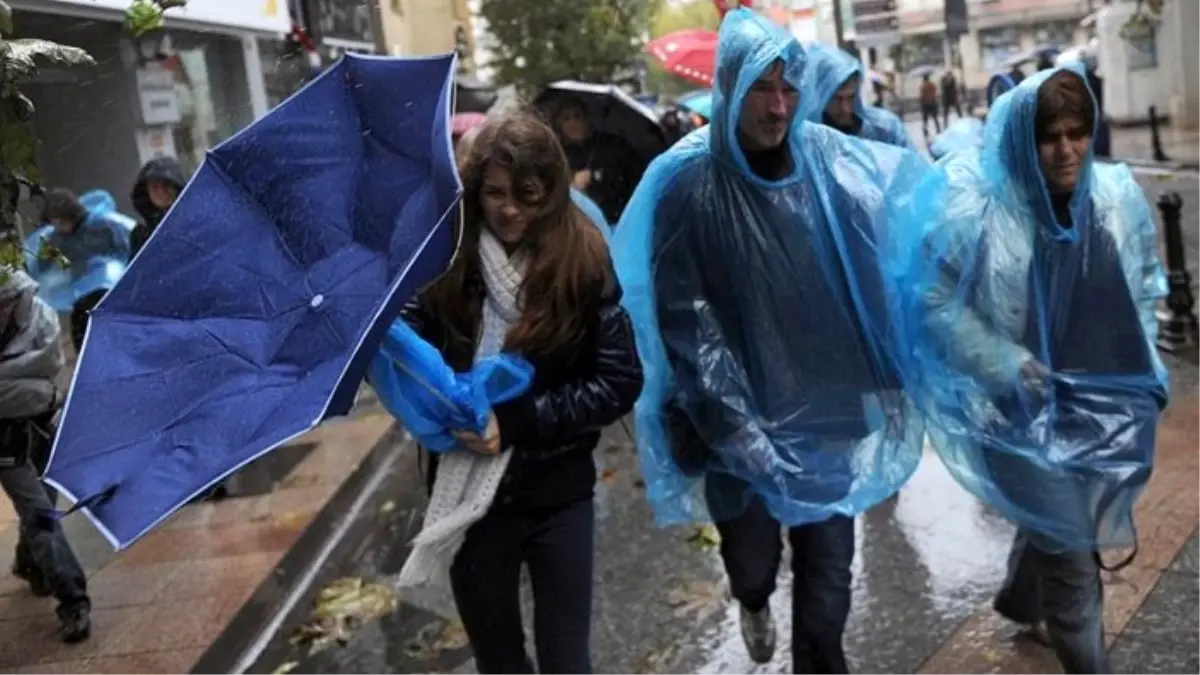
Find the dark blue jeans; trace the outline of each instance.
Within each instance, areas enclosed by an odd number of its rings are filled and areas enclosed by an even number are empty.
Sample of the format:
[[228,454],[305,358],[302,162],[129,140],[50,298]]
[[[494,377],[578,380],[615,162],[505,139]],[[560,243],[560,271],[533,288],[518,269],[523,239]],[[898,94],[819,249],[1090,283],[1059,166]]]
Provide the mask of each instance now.
[[[843,646],[843,635],[851,604],[851,569],[855,548],[854,520],[838,516],[822,522],[789,528],[787,535],[792,548],[793,595],[792,600],[792,631],[793,673],[849,673]],[[721,537],[720,552],[729,580],[733,597],[750,611],[758,611],[765,607],[774,591],[783,548],[780,525],[770,514],[760,499],[753,497],[741,516],[715,523]],[[706,480],[707,500],[727,503],[728,491],[746,490],[745,483],[726,474],[710,473]]]
[[[534,509],[494,508],[470,529],[450,571],[456,604],[475,656],[479,673],[592,673],[590,638],[594,559],[594,506],[591,497],[558,507]],[[519,596],[521,563],[529,568],[534,601],[534,637],[538,667],[536,672],[526,651]]]
[[1103,591],[1097,559],[1092,552],[1047,553],[1036,546],[1036,538],[1022,531],[1018,531],[1010,553],[1006,580],[995,601],[996,610],[1011,620],[1030,625],[1044,621],[1054,651],[1065,673],[1103,674],[1112,672],[1104,643],[1103,624]]
[[0,485],[11,500],[20,522],[14,567],[28,578],[40,578],[59,602],[59,614],[63,615],[80,606],[90,606],[85,572],[73,552],[58,522],[47,515],[55,509],[51,491],[43,484],[33,466],[26,460],[20,465],[0,470]]

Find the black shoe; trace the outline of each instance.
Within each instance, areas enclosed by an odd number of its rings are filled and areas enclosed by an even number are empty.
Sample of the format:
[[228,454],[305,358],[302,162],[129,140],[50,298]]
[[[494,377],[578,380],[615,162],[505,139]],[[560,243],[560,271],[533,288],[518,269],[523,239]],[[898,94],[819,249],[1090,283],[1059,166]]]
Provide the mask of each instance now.
[[62,638],[63,642],[69,644],[76,644],[89,640],[91,631],[90,614],[90,607],[86,602],[64,608],[60,607],[58,612],[61,624]]
[[52,592],[52,590],[42,574],[37,569],[30,566],[14,563],[12,567],[12,573],[17,577],[27,582],[29,585],[33,594],[38,597],[48,597]]

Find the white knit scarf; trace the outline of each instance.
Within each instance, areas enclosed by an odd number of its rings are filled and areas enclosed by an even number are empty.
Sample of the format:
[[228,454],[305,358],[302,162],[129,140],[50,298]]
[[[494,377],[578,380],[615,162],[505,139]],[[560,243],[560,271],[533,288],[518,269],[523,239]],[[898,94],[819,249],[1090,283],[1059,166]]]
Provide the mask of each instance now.
[[[435,482],[421,532],[413,541],[412,550],[396,583],[404,601],[450,619],[458,619],[450,585],[449,570],[470,526],[480,520],[490,508],[511,457],[511,450],[495,456],[484,456],[465,449],[443,453],[439,458]],[[526,257],[520,253],[510,259],[499,240],[484,226],[480,229],[479,250],[481,269],[486,288],[486,298],[483,305],[481,335],[474,358],[475,363],[499,353],[509,329],[520,317],[518,293],[526,269]]]

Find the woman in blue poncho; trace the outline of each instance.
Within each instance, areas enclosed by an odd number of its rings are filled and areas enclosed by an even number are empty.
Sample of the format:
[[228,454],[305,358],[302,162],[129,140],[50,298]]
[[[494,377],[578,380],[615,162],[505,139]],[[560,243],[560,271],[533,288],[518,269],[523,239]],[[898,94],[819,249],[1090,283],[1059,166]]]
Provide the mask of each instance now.
[[1131,512],[1152,468],[1156,419],[1166,400],[1165,371],[1155,351],[1155,305],[1167,292],[1156,248],[1156,229],[1144,196],[1126,167],[1096,164],[1091,156],[1098,111],[1081,71],[1068,67],[1038,72],[998,99],[989,114],[982,148],[950,154],[899,208],[918,237],[907,269],[898,275],[909,304],[897,321],[910,346],[907,385],[928,416],[931,440],[959,482],[1017,522],[1020,528],[1009,561],[1009,576],[994,605],[1010,620],[1031,625],[1043,623],[1066,673],[1110,673],[1104,643],[1099,548],[1129,545],[1135,537]]

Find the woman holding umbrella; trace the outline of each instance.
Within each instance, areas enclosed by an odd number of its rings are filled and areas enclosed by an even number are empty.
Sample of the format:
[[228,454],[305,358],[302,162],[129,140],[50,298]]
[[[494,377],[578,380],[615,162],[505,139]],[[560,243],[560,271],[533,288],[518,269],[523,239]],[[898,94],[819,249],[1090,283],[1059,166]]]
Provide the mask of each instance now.
[[[439,580],[446,577],[481,673],[543,672],[591,673],[590,638],[594,551],[594,510],[592,497],[597,475],[592,455],[603,429],[629,413],[642,388],[642,374],[629,319],[619,303],[621,295],[602,234],[571,204],[569,167],[553,131],[532,115],[517,115],[484,124],[471,144],[461,172],[464,187],[462,247],[448,272],[406,307],[404,319],[460,373],[500,351],[524,357],[534,368],[533,383],[520,397],[495,405],[482,431],[458,431],[461,449],[434,456],[432,493],[424,527],[401,574],[402,579]],[[533,587],[537,670],[525,651],[518,591],[522,564],[528,567]],[[445,589],[425,587],[426,597],[441,598]]]

